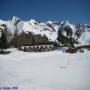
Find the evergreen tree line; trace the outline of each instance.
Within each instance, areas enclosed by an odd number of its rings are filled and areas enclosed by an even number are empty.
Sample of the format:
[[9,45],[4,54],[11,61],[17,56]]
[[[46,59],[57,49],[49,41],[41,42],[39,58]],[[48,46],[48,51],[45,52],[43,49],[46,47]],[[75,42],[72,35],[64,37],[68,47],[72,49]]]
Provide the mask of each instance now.
[[24,46],[22,45],[27,46],[31,45],[42,44],[49,43],[49,41],[47,37],[45,35],[41,36],[41,34],[36,34],[36,35],[31,32],[26,32],[28,33],[23,32],[21,33],[16,35],[16,33],[10,43],[11,46],[17,47]]

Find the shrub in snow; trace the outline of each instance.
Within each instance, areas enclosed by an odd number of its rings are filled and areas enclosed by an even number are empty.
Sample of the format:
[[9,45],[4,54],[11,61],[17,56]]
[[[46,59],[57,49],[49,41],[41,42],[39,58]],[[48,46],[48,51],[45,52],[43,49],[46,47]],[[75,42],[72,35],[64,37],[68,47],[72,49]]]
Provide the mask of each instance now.
[[79,52],[84,53],[84,50],[83,49],[79,49]]

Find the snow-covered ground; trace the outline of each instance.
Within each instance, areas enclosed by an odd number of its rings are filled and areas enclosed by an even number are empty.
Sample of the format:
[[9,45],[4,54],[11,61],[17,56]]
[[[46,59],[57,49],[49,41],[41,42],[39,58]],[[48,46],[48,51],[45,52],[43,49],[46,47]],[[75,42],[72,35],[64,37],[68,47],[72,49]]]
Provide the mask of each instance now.
[[0,55],[0,87],[18,87],[18,89],[16,90],[90,90],[90,67],[89,69],[90,63],[90,52],[85,50],[85,52],[84,53],[80,53],[72,54],[64,53],[58,50],[59,51],[54,51],[38,53],[28,53],[16,50],[17,49],[9,49],[13,52],[12,53],[5,55]]

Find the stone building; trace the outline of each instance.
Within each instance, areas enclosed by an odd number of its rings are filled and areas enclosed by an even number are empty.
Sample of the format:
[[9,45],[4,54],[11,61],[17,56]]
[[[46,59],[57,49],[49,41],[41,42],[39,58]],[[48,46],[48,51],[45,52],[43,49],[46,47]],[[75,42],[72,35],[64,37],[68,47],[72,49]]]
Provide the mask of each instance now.
[[26,33],[22,32],[21,34],[17,35],[15,35],[11,41],[11,45],[16,47],[20,50],[27,52],[42,52],[54,50],[55,48],[54,42],[50,42],[46,36],[44,36],[46,35],[42,36],[39,34],[35,35],[31,33],[32,32]]
[[25,52],[45,52],[55,50],[55,46],[51,44],[43,44],[41,45],[35,45],[27,46],[23,46],[19,47],[19,49]]

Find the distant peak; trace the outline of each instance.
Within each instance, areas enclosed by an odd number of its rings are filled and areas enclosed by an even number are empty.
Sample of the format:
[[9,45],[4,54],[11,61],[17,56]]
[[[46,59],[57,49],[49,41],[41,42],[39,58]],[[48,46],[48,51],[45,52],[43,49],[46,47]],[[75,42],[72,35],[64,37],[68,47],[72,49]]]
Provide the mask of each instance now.
[[31,23],[38,22],[34,19],[30,19],[29,22],[33,22]]
[[21,18],[14,16],[10,19],[12,20],[16,20]]
[[20,21],[22,20],[18,17],[14,16],[11,18],[12,23],[15,24]]
[[53,22],[54,21],[49,21],[51,20],[47,21],[48,24],[52,24]]

